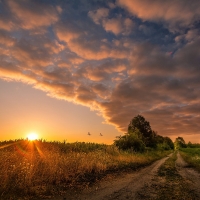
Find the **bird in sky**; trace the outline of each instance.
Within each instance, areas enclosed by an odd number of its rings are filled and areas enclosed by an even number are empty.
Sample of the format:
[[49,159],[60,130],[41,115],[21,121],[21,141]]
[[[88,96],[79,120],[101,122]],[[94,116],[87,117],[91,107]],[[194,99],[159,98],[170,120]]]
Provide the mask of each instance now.
[[89,131],[88,133],[89,137],[91,135]]
[[100,132],[100,136],[104,136],[101,134]]

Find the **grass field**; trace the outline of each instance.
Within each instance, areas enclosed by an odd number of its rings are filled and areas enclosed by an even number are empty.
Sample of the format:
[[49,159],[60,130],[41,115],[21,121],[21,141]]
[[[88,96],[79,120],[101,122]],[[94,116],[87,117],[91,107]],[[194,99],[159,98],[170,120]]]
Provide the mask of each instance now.
[[196,168],[200,173],[200,148],[182,148],[181,150],[180,148],[180,153],[184,159],[190,166]]
[[83,189],[88,187],[106,175],[111,173],[129,169],[135,169],[149,164],[156,160],[170,153],[167,151],[155,151],[149,150],[142,154],[130,152],[119,151],[115,146],[111,145],[79,142],[75,143],[36,141],[32,142],[27,140],[18,140],[14,141],[8,141],[0,142],[0,199],[29,199],[39,197],[50,197],[56,195],[60,195],[64,194],[65,190],[70,188]]

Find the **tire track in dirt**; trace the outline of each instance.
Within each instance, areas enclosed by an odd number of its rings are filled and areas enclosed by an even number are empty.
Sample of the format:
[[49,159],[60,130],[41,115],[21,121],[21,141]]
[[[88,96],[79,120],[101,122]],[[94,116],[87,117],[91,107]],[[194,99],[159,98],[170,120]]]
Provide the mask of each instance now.
[[188,167],[187,163],[183,160],[180,154],[175,152],[160,168],[158,171],[158,173],[152,180],[149,184],[145,186],[139,191],[138,192],[138,196],[134,199],[139,200],[167,200],[171,199],[176,200],[199,200],[200,198],[200,174],[193,169]]
[[168,159],[171,154],[170,155],[155,162],[151,165],[149,166],[134,172],[128,174],[124,174],[123,177],[118,177],[111,180],[105,180],[99,183],[99,185],[98,185],[79,194],[78,193],[65,195],[65,198],[56,198],[53,200],[61,200],[65,199],[70,200],[112,200],[121,199],[119,200],[135,199],[141,199],[139,198],[138,197],[138,191],[139,191],[146,185],[152,182],[160,166]]
[[200,200],[200,174],[192,168],[189,168],[187,164],[183,159],[180,154],[175,152],[166,157],[155,162],[149,166],[134,172],[126,174],[122,174],[121,177],[117,177],[113,179],[101,181],[99,184],[80,193],[69,193],[65,195],[65,198],[56,198],[53,200],[118,200],[125,200],[129,199],[136,200],[167,200],[171,199],[176,200]]
[[187,181],[190,186],[198,196],[198,199],[200,199],[200,174],[194,169],[189,167],[188,165],[183,159],[179,152],[177,154],[176,167],[180,175]]

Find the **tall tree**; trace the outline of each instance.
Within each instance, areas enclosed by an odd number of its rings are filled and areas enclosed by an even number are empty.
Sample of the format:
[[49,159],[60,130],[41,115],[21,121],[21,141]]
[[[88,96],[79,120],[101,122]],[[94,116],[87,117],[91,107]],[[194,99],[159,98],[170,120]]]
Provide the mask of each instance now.
[[150,125],[148,121],[146,121],[144,117],[140,115],[137,115],[137,116],[133,118],[130,122],[128,126],[128,133],[133,132],[138,129],[141,133],[142,134],[142,138],[146,146],[152,147],[152,145],[154,146],[153,138],[155,137],[155,132],[153,131],[152,130]]
[[183,138],[182,137],[178,137],[177,139],[176,137],[175,143],[174,141],[175,147],[176,149],[181,148],[186,148],[187,146]]

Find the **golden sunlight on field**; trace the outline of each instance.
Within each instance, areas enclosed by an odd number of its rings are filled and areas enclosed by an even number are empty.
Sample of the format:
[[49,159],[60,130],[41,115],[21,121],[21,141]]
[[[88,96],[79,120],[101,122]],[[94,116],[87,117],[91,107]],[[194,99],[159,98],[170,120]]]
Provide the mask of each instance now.
[[33,142],[25,139],[19,139],[21,140],[0,141],[0,199],[45,199],[60,194],[65,194],[66,189],[74,189],[72,188],[83,189],[88,188],[91,184],[97,181],[110,170],[113,172],[122,168],[122,166],[126,168],[132,167],[143,166],[147,165],[160,158],[169,154],[169,151],[157,151],[145,152],[142,154],[130,153],[119,150],[116,146],[103,144],[79,142],[72,143],[60,142],[56,141],[52,142],[47,142],[41,139]]
[[34,132],[30,133],[27,135],[28,140],[33,141],[38,139],[38,134],[37,134]]

